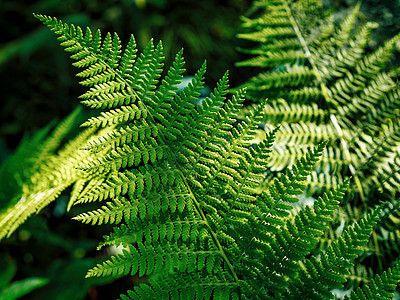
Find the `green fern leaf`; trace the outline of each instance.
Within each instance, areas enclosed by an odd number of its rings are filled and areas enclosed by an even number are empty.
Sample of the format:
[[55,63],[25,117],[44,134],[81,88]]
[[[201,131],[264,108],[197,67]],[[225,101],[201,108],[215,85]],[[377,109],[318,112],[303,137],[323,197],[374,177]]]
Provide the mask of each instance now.
[[[136,275],[146,280],[126,293],[120,299],[194,299],[282,299],[298,297],[333,298],[332,289],[342,286],[353,265],[352,260],[362,252],[374,225],[386,216],[378,208],[358,225],[349,228],[317,256],[313,255],[321,236],[330,228],[328,224],[335,218],[334,212],[344,195],[348,181],[316,200],[313,207],[295,208],[306,188],[321,157],[325,155],[323,172],[344,157],[332,158],[333,146],[348,134],[346,130],[338,131],[330,113],[320,119],[332,121],[310,139],[320,143],[315,147],[307,147],[285,172],[272,180],[264,175],[271,172],[275,139],[279,139],[279,132],[292,127],[293,122],[278,129],[268,130],[263,141],[253,144],[267,105],[263,99],[241,119],[245,92],[240,89],[228,100],[228,73],[224,74],[208,98],[199,101],[199,91],[204,87],[205,63],[186,88],[177,92],[185,68],[181,50],[162,80],[163,52],[161,42],[155,47],[152,40],[137,58],[133,37],[124,51],[117,35],[107,34],[103,40],[99,31],[95,35],[46,16],[36,15],[57,34],[61,43],[84,70],[80,74],[89,89],[81,98],[87,106],[105,110],[84,124],[95,130],[102,127],[83,149],[89,156],[78,165],[88,180],[77,185],[70,205],[107,200],[99,209],[80,214],[74,218],[84,223],[99,224],[110,223],[115,225],[112,233],[105,237],[99,248],[113,245],[124,246],[122,251],[88,271],[87,277]],[[318,77],[313,68],[291,66],[275,76],[284,87],[291,85],[293,98],[316,96],[325,103],[326,91],[310,84]],[[286,28],[261,31],[250,39],[271,42],[281,35],[291,40],[298,35],[293,29],[286,2],[273,0],[271,12],[277,19],[266,23]],[[300,49],[289,47],[286,52],[261,55],[256,59],[269,66],[303,61],[307,54],[302,51],[300,41]],[[327,47],[340,47],[348,41],[355,15],[344,22],[336,42],[330,45],[328,41],[320,40]],[[293,89],[304,82],[311,85],[300,91]],[[309,139],[300,135],[291,141],[302,140],[309,145]],[[334,139],[324,153],[328,135]],[[254,26],[252,21],[246,20],[248,27]],[[324,38],[330,36],[327,29]]]
[[12,191],[12,196],[10,193],[8,203],[4,206],[0,212],[0,239],[8,237],[31,215],[39,212],[58,197],[62,191],[79,180],[85,180],[86,175],[75,168],[76,164],[80,161],[89,158],[90,153],[86,153],[79,150],[87,141],[94,131],[92,128],[84,131],[62,147],[60,148],[61,143],[67,134],[71,132],[73,128],[77,126],[78,117],[80,113],[80,109],[76,109],[73,113],[58,125],[53,131],[47,139],[43,140],[42,133],[47,133],[49,128],[37,133],[29,142],[22,143],[18,152],[6,163],[0,169],[0,175],[3,181],[8,181],[14,176],[19,179],[13,187],[7,186],[8,192]]

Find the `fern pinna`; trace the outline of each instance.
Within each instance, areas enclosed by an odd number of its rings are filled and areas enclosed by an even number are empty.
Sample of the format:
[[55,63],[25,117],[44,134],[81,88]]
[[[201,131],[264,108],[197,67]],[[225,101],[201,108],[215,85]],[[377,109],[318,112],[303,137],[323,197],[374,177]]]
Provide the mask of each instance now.
[[357,18],[360,4],[339,24],[335,23],[335,15],[328,13],[323,14],[324,9],[320,0],[305,1],[275,0],[255,1],[253,17],[243,17],[242,30],[238,37],[254,43],[254,48],[240,50],[253,56],[249,59],[236,64],[240,66],[263,68],[261,72],[240,87],[247,87],[249,98],[256,102],[268,98],[268,105],[265,111],[264,124],[268,128],[280,123],[281,127],[270,164],[272,170],[281,170],[291,165],[296,158],[302,156],[312,145],[328,138],[330,141],[321,161],[322,172],[313,174],[311,188],[328,188],[340,182],[347,176],[353,176],[355,184],[353,188],[364,202],[376,195],[377,190],[386,192],[390,198],[395,199],[400,185],[400,177],[398,163],[400,136],[398,110],[400,103],[397,85],[398,75],[398,67],[389,68],[388,63],[396,48],[396,44],[400,39],[400,33],[372,52],[367,48],[374,30],[378,25],[372,22],[361,24]]
[[87,155],[92,155],[88,152],[80,151],[79,148],[83,147],[90,139],[95,137],[94,129],[89,128],[79,134],[64,145],[60,146],[65,139],[66,135],[77,129],[80,122],[81,108],[77,108],[51,132],[52,124],[39,131],[31,138],[25,138],[18,147],[17,151],[4,162],[0,168],[0,240],[11,235],[29,216],[38,212],[59,197],[62,192],[70,186],[78,182],[86,180],[86,174],[74,167],[81,161],[87,159]]
[[[58,35],[58,39],[75,60],[74,65],[84,70],[77,74],[90,89],[82,97],[82,102],[89,107],[103,109],[99,116],[90,119],[83,125],[101,129],[101,136],[89,142],[85,149],[95,154],[82,164],[78,167],[89,174],[85,182],[81,181],[71,197],[74,204],[107,201],[100,209],[77,215],[75,219],[85,223],[98,224],[108,223],[115,224],[114,231],[98,246],[122,245],[125,250],[87,272],[87,276],[118,276],[130,274],[148,278],[146,282],[132,288],[120,299],[263,299],[309,297],[316,299],[334,298],[331,290],[341,286],[354,258],[362,251],[374,224],[382,218],[383,207],[379,207],[357,225],[347,228],[344,234],[320,258],[310,254],[330,221],[348,185],[347,181],[317,200],[312,207],[307,207],[292,216],[290,212],[304,190],[307,178],[324,150],[325,143],[321,143],[310,151],[266,190],[260,189],[277,130],[270,131],[263,142],[252,145],[257,127],[261,120],[265,104],[260,104],[241,123],[236,118],[242,107],[244,92],[240,89],[231,99],[227,99],[228,75],[224,75],[210,96],[197,105],[199,92],[203,88],[206,65],[202,66],[188,86],[178,93],[177,86],[181,81],[184,70],[182,51],[178,53],[165,78],[161,80],[164,59],[162,45],[150,42],[142,54],[137,55],[133,36],[123,51],[117,34],[108,34],[102,40],[100,30],[93,34],[89,28],[83,34],[82,29],[47,16],[35,15]],[[398,280],[400,275],[397,267],[388,276],[390,282]],[[393,285],[379,285],[378,290],[389,295]]]
[[[304,154],[313,145],[329,138],[329,142],[319,165],[311,176],[308,192],[317,194],[336,185],[348,176],[352,176],[352,197],[345,200],[350,202],[352,210],[359,210],[358,215],[379,201],[391,200],[394,214],[382,224],[376,232],[374,242],[369,245],[369,250],[376,254],[374,258],[370,255],[368,265],[380,266],[378,272],[383,271],[381,266],[390,264],[390,255],[383,255],[394,251],[387,245],[397,240],[389,232],[398,228],[399,216],[397,211],[400,182],[399,163],[400,133],[398,109],[400,105],[398,86],[398,68],[389,62],[400,39],[400,33],[372,52],[368,47],[376,23],[358,21],[359,3],[343,21],[335,21],[336,15],[324,12],[322,1],[265,0],[255,2],[252,16],[242,18],[242,32],[237,37],[248,41],[252,48],[240,49],[253,57],[238,63],[238,66],[260,68],[261,72],[239,87],[247,87],[248,97],[255,103],[268,99],[263,122],[266,130],[279,124],[281,129],[278,133],[269,165],[273,171],[283,170]],[[354,220],[352,212],[343,208],[332,226],[334,232],[343,221],[351,224]],[[329,234],[326,239],[331,240],[336,237]],[[395,256],[400,254],[397,250]]]

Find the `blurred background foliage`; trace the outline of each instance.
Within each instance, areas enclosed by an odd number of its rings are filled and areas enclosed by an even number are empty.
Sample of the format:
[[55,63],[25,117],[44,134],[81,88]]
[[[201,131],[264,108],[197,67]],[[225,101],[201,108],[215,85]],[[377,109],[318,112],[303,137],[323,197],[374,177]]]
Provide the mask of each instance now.
[[[51,15],[83,27],[90,26],[93,30],[98,28],[105,32],[118,32],[122,41],[127,41],[131,32],[135,36],[140,52],[151,38],[163,41],[167,66],[179,50],[183,47],[186,61],[187,74],[191,75],[200,67],[204,60],[208,59],[208,82],[212,83],[222,76],[226,69],[232,68],[238,54],[235,50],[235,36],[237,27],[240,22],[239,17],[250,5],[252,1],[236,0],[213,1],[147,0],[42,0],[38,1],[26,0],[6,1],[0,0],[0,28],[2,40],[0,44],[0,65],[1,91],[0,160],[6,156],[16,145],[24,132],[43,127],[55,117],[60,119],[66,116],[78,102],[77,98],[81,92],[74,75],[76,71],[71,65],[67,55],[59,46],[53,35],[32,16],[32,12]],[[239,78],[230,78],[235,82]]]
[[[139,50],[143,49],[150,38],[163,41],[167,67],[177,51],[183,47],[186,63],[187,75],[193,75],[206,58],[208,63],[207,84],[211,89],[227,69],[231,71],[231,86],[237,86],[253,75],[251,69],[233,67],[234,62],[242,60],[236,49],[242,42],[235,38],[240,22],[239,16],[247,13],[251,6],[252,0],[210,0],[194,1],[170,0],[0,0],[0,164],[15,150],[23,136],[30,135],[56,118],[60,120],[69,114],[78,103],[78,97],[82,92],[74,75],[76,71],[52,34],[32,16],[32,12],[51,15],[80,26],[118,33],[122,41],[127,41],[131,32],[136,38]],[[8,293],[16,288],[27,293],[24,299],[112,299],[133,285],[137,278],[122,278],[113,282],[113,289],[109,288],[109,278],[84,280],[85,271],[115,249],[107,249],[100,253],[96,249],[97,243],[109,229],[105,226],[99,227],[86,226],[76,222],[71,222],[70,218],[80,212],[78,207],[66,213],[67,196],[62,195],[56,202],[48,206],[38,215],[31,217],[14,235],[0,243],[0,299],[11,299]],[[373,47],[400,31],[400,0],[364,0],[361,10],[365,18],[378,22],[381,26],[374,39]],[[327,6],[333,6],[339,11],[355,4],[357,0],[323,0]]]

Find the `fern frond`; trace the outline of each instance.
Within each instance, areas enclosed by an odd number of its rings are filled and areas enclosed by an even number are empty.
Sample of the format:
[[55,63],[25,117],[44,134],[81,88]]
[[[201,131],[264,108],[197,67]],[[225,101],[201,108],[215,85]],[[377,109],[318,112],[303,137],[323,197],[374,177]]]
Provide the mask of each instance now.
[[133,104],[129,106],[122,106],[121,109],[117,109],[107,112],[102,112],[100,117],[93,117],[81,125],[83,126],[90,127],[97,126],[107,127],[105,126],[110,125],[121,123],[124,122],[128,122],[134,119],[139,119],[142,115],[142,114],[146,115],[147,111],[144,109]]
[[314,103],[310,105],[305,105],[294,103],[288,103],[285,101],[278,101],[266,105],[264,113],[263,120],[267,124],[270,122],[274,124],[287,123],[295,123],[300,121],[307,122],[314,122],[318,123],[324,120],[327,116],[327,112],[319,107]]
[[[294,280],[297,276],[298,272],[301,272],[301,261],[305,261],[305,256],[309,254],[315,247],[320,237],[326,229],[328,223],[332,220],[334,212],[343,196],[349,182],[346,182],[333,193],[326,194],[315,202],[313,208],[307,207],[296,215],[294,219],[287,219],[281,230],[275,232],[272,236],[262,243],[262,241],[250,241],[245,250],[248,256],[252,255],[249,253],[259,254],[254,248],[258,249],[263,251],[263,258],[255,260],[244,259],[248,269],[250,265],[254,271],[247,271],[257,278],[263,278],[263,285],[266,289],[278,292],[284,294],[292,282],[283,279],[288,277]],[[260,281],[255,281],[252,288],[256,289]],[[258,274],[256,270],[260,270],[262,265],[262,274]],[[252,282],[248,278],[247,282]]]
[[[388,67],[400,35],[394,37],[372,52],[367,47],[377,23],[358,21],[359,3],[337,27],[333,21],[335,16],[322,17],[314,6],[322,5],[320,1],[282,1],[255,2],[254,17],[243,18],[242,33],[238,36],[249,41],[250,47],[241,51],[252,56],[248,60],[236,64],[262,68],[258,74],[239,87],[248,87],[249,98],[254,104],[269,98],[263,129],[270,129],[279,124],[281,128],[270,156],[268,178],[281,177],[280,171],[290,167],[300,157],[317,142],[330,138],[329,144],[316,170],[309,178],[307,196],[318,195],[335,187],[351,174],[354,180],[350,187],[352,197],[347,197],[343,204],[350,202],[352,206],[359,211],[377,203],[377,199],[385,200],[390,199],[393,207],[389,219],[395,220],[399,185],[398,150],[399,144],[397,71],[390,71]],[[387,248],[386,242],[375,238],[364,250],[368,249],[370,256],[364,255],[365,261],[357,261],[353,270],[364,269],[367,264],[380,266],[373,270],[381,272],[383,263],[388,263],[378,250]],[[334,233],[336,229],[359,220],[359,214],[352,214],[346,209],[341,211],[341,217],[335,219],[326,233],[327,240],[318,247],[317,253],[329,247],[338,237]],[[280,30],[295,34],[289,38],[276,36],[274,43],[261,38],[265,32],[279,32]],[[271,51],[273,55],[286,56],[288,61],[265,65],[260,57],[269,56]],[[393,221],[383,221],[378,227],[396,228]],[[328,289],[323,292],[316,292],[315,297],[327,298],[331,297]],[[267,179],[261,188],[266,191],[273,186]],[[353,274],[339,273],[342,283]],[[315,106],[315,119],[307,113]],[[314,274],[312,269],[306,269],[306,273]],[[298,59],[293,60],[293,53],[297,53]],[[319,267],[314,268],[321,274]],[[246,115],[246,109],[241,115]]]
[[300,276],[290,288],[290,292],[293,298],[301,294],[306,298],[329,299],[333,298],[330,292],[330,289],[341,288],[346,280],[343,275],[349,274],[349,270],[353,264],[352,260],[356,258],[362,251],[361,247],[367,244],[369,236],[373,228],[382,217],[381,215],[383,206],[379,206],[370,214],[369,214],[357,224],[348,227],[340,238],[336,240],[327,248],[325,252],[320,253],[320,259],[313,257],[308,261],[305,262],[304,269],[300,272]]
[[359,287],[354,291],[352,291],[350,297],[347,296],[345,299],[393,299],[394,295],[393,291],[394,291],[400,280],[400,269],[399,264],[400,263],[396,262],[393,268],[392,268],[380,275],[376,275],[374,280],[372,280],[369,284],[364,286],[362,289]]
[[[105,237],[105,241],[99,244],[98,250],[107,245],[121,245],[125,246],[141,241],[144,237],[148,240],[155,244],[166,240],[173,242],[180,240],[184,242],[189,241],[196,241],[198,234],[202,235],[206,230],[206,224],[202,219],[191,220],[187,218],[183,219],[177,218],[173,220],[167,217],[160,223],[156,222],[149,224],[138,222],[136,218],[134,222],[131,220],[135,218],[126,219],[126,224],[123,224],[119,227],[114,227],[114,231],[110,235]],[[176,211],[172,205],[168,208],[168,204],[162,203],[162,207],[159,200],[164,199],[168,200],[171,205],[173,201],[169,200],[166,195],[162,196],[160,194],[159,198],[153,202],[159,204],[159,206],[154,205],[154,213],[159,213],[160,208],[164,212],[169,212],[173,213]],[[182,200],[189,195],[185,194],[177,194],[173,196]],[[183,211],[182,206],[178,211]],[[173,200],[180,201],[179,199]],[[142,205],[139,202],[138,205]]]
[[121,222],[123,218],[130,219],[131,214],[135,214],[135,209],[138,210],[137,206],[132,206],[129,202],[122,198],[118,199],[116,198],[111,202],[107,203],[107,206],[103,206],[102,208],[92,212],[84,213],[73,218],[76,220],[87,224],[90,223],[93,225],[100,225],[104,223],[117,224]]
[[171,170],[159,167],[160,168],[152,168],[148,166],[147,168],[141,167],[137,170],[130,171],[126,170],[122,173],[111,173],[107,181],[102,182],[91,190],[84,196],[81,195],[80,199],[76,204],[106,200],[118,196],[127,195],[130,197],[134,197],[143,193],[149,193],[153,188],[157,188],[161,185],[167,187],[174,184],[174,182],[180,177]]
[[90,151],[97,152],[104,148],[110,147],[114,149],[119,146],[126,143],[136,142],[139,140],[145,140],[151,137],[156,137],[158,134],[158,128],[149,124],[143,119],[142,124],[138,125],[131,124],[127,124],[127,126],[119,127],[101,135],[97,139],[91,140],[82,148]]
[[133,145],[129,146],[125,144],[125,145],[121,147],[111,151],[108,155],[103,158],[92,161],[88,166],[81,167],[81,169],[92,172],[98,171],[102,173],[117,170],[121,168],[129,167],[134,166],[138,166],[140,163],[147,164],[148,162],[155,163],[162,160],[163,154],[163,146],[159,146],[154,139],[148,139],[147,143],[139,143],[137,147]]
[[[24,173],[20,177],[20,186],[15,190],[6,207],[2,208],[0,215],[0,239],[8,237],[31,215],[40,211],[58,197],[62,191],[80,179],[85,180],[85,173],[75,169],[76,164],[83,159],[87,159],[89,153],[84,153],[78,149],[85,144],[93,132],[91,129],[84,131],[61,148],[60,145],[66,135],[71,132],[73,128],[77,126],[77,120],[81,109],[77,109],[54,129],[50,136],[45,140],[40,142],[36,149],[33,146],[32,142],[21,145],[21,147],[28,147],[25,151],[29,149],[31,153],[23,158],[32,161],[27,165],[22,158],[15,157],[24,169]],[[18,176],[18,169],[14,168],[10,164],[9,170],[14,176]],[[38,138],[42,132],[34,139]],[[4,181],[9,180],[4,177]]]
[[[255,41],[252,37],[271,30],[278,32],[280,29],[293,32],[298,41],[297,47],[290,50],[276,50],[273,55],[282,55],[289,59],[293,58],[289,51],[298,53],[297,61],[283,63],[279,62],[266,66],[258,58],[269,54],[269,50],[261,51],[270,44],[267,40],[258,39],[257,52],[247,51],[256,56],[250,59],[253,66],[263,68],[262,72],[250,79],[241,86],[249,89],[249,98],[255,102],[268,98],[271,99],[265,119],[266,128],[280,124],[285,137],[284,144],[288,141],[293,144],[293,148],[310,147],[315,143],[314,138],[307,139],[307,131],[311,136],[320,131],[326,140],[329,136],[333,142],[332,146],[343,153],[337,161],[336,150],[328,154],[333,169],[340,170],[341,176],[353,175],[361,198],[365,198],[371,186],[368,182],[378,182],[376,175],[363,175],[360,161],[368,161],[373,157],[381,161],[380,155],[376,152],[371,153],[368,149],[377,136],[386,136],[382,127],[388,119],[395,118],[392,113],[398,105],[396,82],[397,78],[393,73],[385,71],[400,35],[397,35],[373,52],[366,55],[366,48],[376,24],[369,22],[357,27],[357,17],[360,6],[355,7],[336,29],[330,19],[312,32],[308,32],[305,25],[311,21],[300,17],[314,14],[312,8],[318,1],[311,3],[280,1],[269,5],[262,16],[244,19],[242,38]],[[292,147],[275,147],[275,156],[274,170],[282,170],[294,162],[294,157]],[[303,109],[312,105],[326,113],[324,118],[312,120]],[[368,165],[379,173],[382,169],[386,169],[391,160],[387,160],[384,164]],[[280,107],[296,109],[297,113],[289,113],[284,117],[279,112]],[[279,14],[280,23],[275,24],[275,14]],[[283,36],[279,41],[283,43],[287,40]],[[250,65],[244,62],[237,65]],[[334,166],[335,159],[339,165]]]
[[29,216],[40,211],[46,206],[57,198],[64,189],[71,185],[73,181],[68,181],[63,184],[57,186],[46,190],[42,190],[36,193],[32,192],[28,195],[24,195],[20,197],[13,199],[17,202],[15,205],[1,211],[0,220],[0,229],[1,227],[0,236],[1,238],[8,237],[23,223],[24,223]]
[[[353,228],[349,227],[339,239],[332,241],[326,251],[319,251],[319,260],[315,255],[319,239],[330,228],[328,224],[336,217],[334,213],[346,190],[348,181],[317,199],[312,206],[294,211],[293,207],[310,184],[309,178],[317,165],[319,173],[344,169],[346,158],[333,149],[345,139],[351,139],[350,129],[338,130],[331,113],[320,115],[317,134],[306,130],[305,124],[317,121],[306,112],[312,105],[303,105],[304,111],[286,118],[299,118],[299,134],[286,134],[298,123],[289,121],[278,129],[268,124],[264,140],[254,145],[266,106],[265,99],[259,99],[260,104],[243,114],[244,90],[240,89],[228,100],[228,73],[224,74],[208,98],[199,101],[200,90],[204,88],[205,62],[187,87],[177,92],[184,70],[182,50],[176,55],[175,60],[162,81],[163,53],[161,42],[156,47],[151,40],[142,54],[137,56],[133,37],[124,51],[117,35],[108,34],[102,39],[99,31],[93,36],[90,30],[83,31],[53,18],[40,15],[36,16],[58,34],[60,42],[84,70],[80,74],[89,89],[82,97],[84,104],[105,110],[84,124],[95,130],[102,127],[82,150],[88,156],[78,165],[87,178],[86,182],[78,181],[71,204],[108,201],[97,209],[77,215],[75,219],[84,223],[99,224],[110,223],[115,227],[99,246],[122,245],[124,250],[88,271],[87,277],[135,275],[148,278],[147,284],[138,284],[121,299],[186,298],[271,299],[304,296],[334,298],[330,290],[346,282],[354,258],[362,252],[373,226],[382,219],[379,208]],[[317,82],[322,78],[312,65],[299,64],[307,61],[309,53],[304,52],[302,39],[296,47],[288,47],[281,52],[262,54],[252,62],[270,66],[273,80],[263,86],[262,94],[273,87],[277,96],[281,93],[309,102],[311,97],[317,97],[316,105],[331,103],[326,97],[327,93]],[[247,21],[248,29],[257,24],[274,28],[241,37],[269,43],[281,36],[290,40],[298,36],[286,2],[273,0],[271,12],[275,21]],[[296,147],[299,142],[306,146],[285,172],[270,182],[271,164],[275,150],[284,145]],[[328,46],[330,30],[325,31],[320,43],[330,47],[347,44],[355,15],[343,23],[338,41]],[[254,79],[258,84],[268,77],[263,75]],[[291,64],[286,68],[276,68],[283,63]],[[325,151],[327,137],[333,137]],[[299,84],[308,84],[298,91]],[[282,112],[285,108],[272,105]],[[307,123],[300,120],[308,115]],[[309,145],[318,142],[314,148]]]
[[[166,275],[160,279],[159,277],[150,279],[151,286],[145,285],[135,287],[132,291],[128,291],[128,296],[121,295],[121,300],[140,299],[148,299],[154,297],[166,298],[170,297],[175,299],[182,297],[189,299],[222,299],[226,298],[231,299],[239,299],[240,297],[239,293],[235,290],[235,286],[226,282],[226,280],[222,274],[218,278],[212,277],[202,277],[197,273],[191,273],[183,276],[173,276],[173,277]],[[196,285],[190,284],[190,282],[196,282]]]

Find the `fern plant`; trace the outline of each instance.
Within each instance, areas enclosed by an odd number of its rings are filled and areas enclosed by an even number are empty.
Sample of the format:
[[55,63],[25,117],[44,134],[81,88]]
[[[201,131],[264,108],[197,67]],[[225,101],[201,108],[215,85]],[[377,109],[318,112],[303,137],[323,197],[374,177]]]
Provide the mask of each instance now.
[[[279,171],[290,165],[314,144],[326,139],[330,141],[322,159],[320,176],[314,176],[312,187],[329,188],[349,175],[354,177],[356,186],[354,188],[365,201],[377,188],[385,190],[395,197],[399,186],[399,177],[397,165],[399,142],[399,120],[398,116],[399,98],[396,84],[398,73],[396,67],[386,68],[400,36],[396,36],[374,51],[369,53],[367,48],[373,30],[378,24],[369,21],[356,27],[359,4],[337,27],[333,15],[325,16],[326,21],[309,32],[311,19],[321,20],[321,16],[315,14],[322,6],[322,1],[259,1],[254,5],[263,12],[260,17],[250,18],[243,17],[242,31],[237,37],[256,42],[256,47],[241,50],[254,56],[248,60],[237,63],[238,66],[247,66],[263,68],[263,72],[255,76],[242,86],[248,88],[248,97],[256,103],[265,98],[269,99],[264,120],[266,127],[281,125],[270,166],[274,170]],[[328,168],[330,175],[325,172]]]
[[[263,188],[264,172],[269,168],[272,144],[280,130],[270,130],[262,142],[253,144],[257,128],[262,119],[266,104],[262,101],[242,122],[237,119],[243,107],[244,91],[239,89],[231,99],[226,98],[228,87],[228,73],[224,75],[209,97],[197,104],[199,92],[203,87],[206,64],[201,67],[188,87],[177,93],[177,87],[184,72],[184,61],[180,50],[165,77],[161,79],[164,58],[162,43],[154,45],[152,40],[140,56],[137,53],[133,36],[123,51],[118,34],[108,34],[102,39],[100,31],[93,33],[44,15],[34,15],[58,35],[58,39],[75,60],[74,65],[82,70],[78,75],[88,90],[82,97],[82,103],[92,108],[102,109],[99,115],[82,124],[99,132],[99,136],[90,140],[84,148],[88,154],[77,167],[86,174],[77,183],[71,198],[71,204],[103,202],[98,209],[80,214],[74,218],[84,223],[98,224],[114,224],[114,229],[99,246],[123,245],[123,251],[88,271],[87,277],[134,275],[147,278],[146,282],[132,288],[121,299],[288,299],[300,297],[308,299],[334,299],[333,290],[342,287],[357,256],[362,253],[374,225],[389,214],[385,204],[378,206],[357,223],[346,228],[343,234],[317,255],[312,254],[322,234],[327,230],[348,186],[347,180],[317,199],[313,206],[308,206],[296,213],[293,208],[307,185],[307,179],[324,151],[327,142],[320,143],[311,149],[278,179],[271,180],[268,190]],[[363,289],[353,292],[352,299],[371,299],[380,293],[382,299],[390,299],[392,291],[400,278],[400,268],[396,265]]]
[[[316,143],[329,139],[321,161],[310,177],[308,194],[318,194],[339,184],[348,176],[352,176],[353,182],[350,188],[353,193],[343,204],[350,203],[352,212],[343,208],[333,223],[330,232],[335,232],[342,222],[348,224],[358,219],[366,208],[378,203],[377,200],[390,200],[394,214],[382,223],[374,234],[374,242],[367,247],[375,254],[374,258],[369,257],[367,265],[379,266],[378,270],[392,261],[384,253],[393,253],[390,246],[397,238],[388,232],[397,230],[399,219],[397,212],[400,182],[399,166],[400,132],[399,121],[398,67],[389,64],[400,38],[400,33],[372,52],[367,48],[373,31],[378,25],[372,22],[362,22],[357,19],[360,4],[341,22],[336,21],[333,13],[323,14],[322,2],[318,0],[308,1],[256,1],[254,7],[255,13],[251,16],[242,18],[242,32],[237,37],[253,42],[253,49],[240,49],[253,57],[236,65],[261,68],[261,72],[247,81],[240,88],[247,87],[249,97],[255,104],[269,98],[263,121],[266,130],[279,124],[281,129],[277,136],[269,166],[273,172],[284,170]],[[332,241],[336,237],[327,232],[326,239]],[[369,272],[364,268],[364,275]],[[394,255],[400,254],[397,250]]]
[[0,168],[0,240],[11,235],[29,216],[40,211],[58,197],[65,189],[74,184],[87,174],[76,169],[76,165],[90,153],[78,150],[90,139],[95,136],[93,128],[86,130],[64,144],[66,137],[77,127],[81,118],[81,108],[77,108],[66,119],[60,122],[51,132],[52,124],[35,133],[33,137],[24,139],[14,154],[3,163]]

